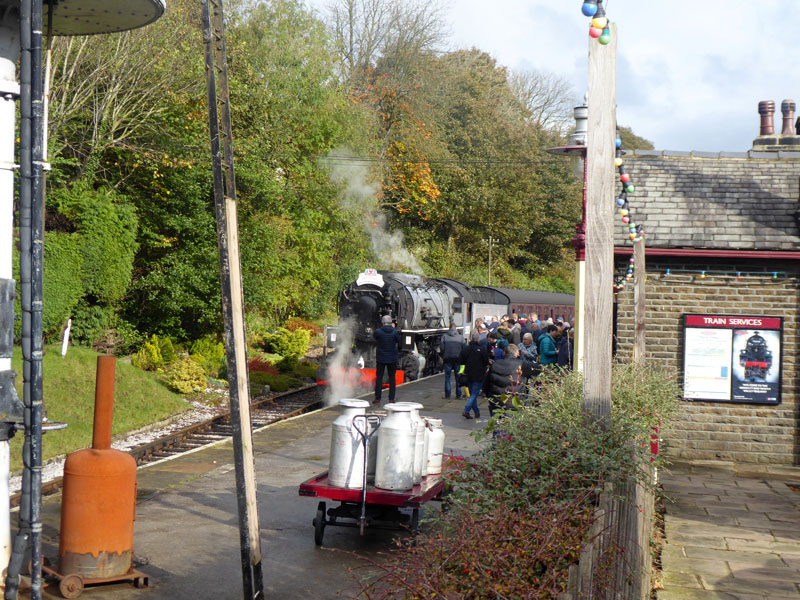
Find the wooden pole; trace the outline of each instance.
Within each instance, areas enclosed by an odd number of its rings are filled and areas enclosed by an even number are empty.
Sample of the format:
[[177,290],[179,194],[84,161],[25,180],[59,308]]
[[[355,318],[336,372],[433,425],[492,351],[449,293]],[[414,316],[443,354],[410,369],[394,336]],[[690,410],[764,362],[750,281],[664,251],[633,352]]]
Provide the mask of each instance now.
[[595,39],[589,39],[587,160],[586,255],[586,337],[583,383],[583,411],[585,415],[603,423],[609,422],[611,409],[611,383],[613,316],[613,220],[615,173],[616,107],[616,74],[617,28],[613,22],[610,26],[611,41],[607,46],[600,45]]
[[646,275],[645,240],[643,236],[638,243],[634,243],[634,263],[635,267],[634,278],[634,311],[635,331],[634,350],[633,361],[635,365],[645,365],[646,338],[645,311],[646,291],[645,287]]
[[[234,458],[244,596],[244,600],[255,600],[264,598],[261,552],[253,449],[242,289],[230,112],[222,0],[202,0],[208,100],[214,197],[219,249],[223,317],[230,397],[231,421],[233,432]],[[219,96],[217,91],[219,77]]]

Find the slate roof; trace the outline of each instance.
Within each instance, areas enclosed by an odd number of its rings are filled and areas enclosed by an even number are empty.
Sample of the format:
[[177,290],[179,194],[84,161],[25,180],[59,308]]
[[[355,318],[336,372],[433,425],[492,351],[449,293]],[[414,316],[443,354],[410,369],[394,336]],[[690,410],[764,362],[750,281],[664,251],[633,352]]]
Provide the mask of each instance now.
[[[731,250],[794,250],[800,252],[800,229],[797,224],[800,207],[800,152],[764,152],[726,153],[650,151],[636,151],[625,156],[625,165],[637,190],[628,196],[631,212],[636,222],[645,225],[647,247],[676,248],[701,248]],[[615,213],[615,246],[630,246],[626,230]]]

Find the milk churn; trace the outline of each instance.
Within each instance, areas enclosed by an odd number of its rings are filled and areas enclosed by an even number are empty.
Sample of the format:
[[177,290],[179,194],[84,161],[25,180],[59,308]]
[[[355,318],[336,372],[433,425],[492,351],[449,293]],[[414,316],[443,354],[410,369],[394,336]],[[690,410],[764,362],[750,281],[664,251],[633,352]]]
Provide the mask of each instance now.
[[346,488],[361,488],[364,483],[363,479],[364,467],[364,449],[361,437],[352,424],[353,418],[357,415],[364,415],[369,402],[365,400],[355,399],[340,399],[339,404],[343,409],[342,414],[333,421],[332,430],[328,481],[331,486]]
[[437,418],[427,417],[426,419],[429,426],[429,431],[428,435],[429,439],[427,458],[427,469],[429,475],[439,474],[442,470],[442,463],[444,448],[445,433],[442,427],[442,420]]
[[396,403],[390,403],[384,406],[387,411],[387,416],[382,422],[377,434],[378,444],[375,477],[375,487],[392,490],[407,490],[413,488],[414,480],[414,474],[413,470],[416,440],[415,422],[411,418],[412,407]]
[[423,404],[412,402],[399,402],[398,405],[406,405],[412,408],[411,415],[411,419],[416,425],[415,429],[416,435],[415,442],[414,465],[414,484],[420,484],[422,476],[426,474],[425,429],[425,424],[419,414],[419,410],[423,408]]
[[377,454],[378,437],[375,433],[375,430],[379,428],[382,421],[385,416],[386,415],[378,414],[380,421],[377,422],[372,420],[368,420],[368,434],[370,434],[367,451],[367,482],[374,484]]

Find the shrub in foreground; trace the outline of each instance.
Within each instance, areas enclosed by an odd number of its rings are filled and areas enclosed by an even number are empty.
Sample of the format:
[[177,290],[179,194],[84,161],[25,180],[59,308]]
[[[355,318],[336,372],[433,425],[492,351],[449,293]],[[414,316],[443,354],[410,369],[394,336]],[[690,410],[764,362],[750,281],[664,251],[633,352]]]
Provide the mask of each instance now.
[[485,431],[476,433],[482,449],[449,474],[451,511],[434,520],[431,533],[419,537],[415,546],[401,548],[385,563],[377,565],[378,577],[361,579],[364,596],[375,599],[400,598],[486,598],[555,599],[566,585],[568,567],[576,562],[581,544],[590,526],[599,489],[608,483],[619,484],[642,475],[641,465],[650,461],[649,440],[653,425],[665,425],[678,406],[680,393],[672,374],[661,370],[615,365],[612,381],[612,418],[606,429],[588,421],[582,413],[582,374],[552,372],[544,375],[516,410],[497,414]]

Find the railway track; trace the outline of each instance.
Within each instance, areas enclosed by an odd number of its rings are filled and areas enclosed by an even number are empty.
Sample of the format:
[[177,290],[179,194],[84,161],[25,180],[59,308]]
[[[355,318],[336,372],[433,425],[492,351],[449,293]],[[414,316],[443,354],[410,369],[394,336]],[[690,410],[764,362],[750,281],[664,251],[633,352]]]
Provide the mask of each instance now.
[[[231,438],[233,434],[229,411],[207,420],[173,432],[155,440],[128,450],[139,466],[177,456]],[[323,390],[314,384],[251,402],[251,424],[254,431],[271,424],[321,408],[323,404]],[[42,484],[42,495],[48,495],[56,493],[61,489],[63,480],[60,476]],[[19,505],[21,493],[15,493],[10,499],[12,508]]]

